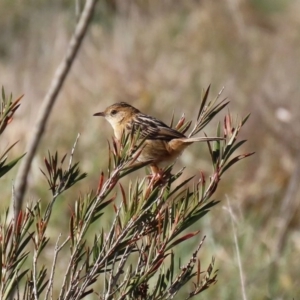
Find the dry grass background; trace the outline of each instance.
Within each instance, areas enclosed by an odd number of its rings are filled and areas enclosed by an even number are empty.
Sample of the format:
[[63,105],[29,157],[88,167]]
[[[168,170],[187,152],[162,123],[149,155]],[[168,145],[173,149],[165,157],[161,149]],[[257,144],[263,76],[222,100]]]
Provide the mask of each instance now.
[[[242,117],[251,112],[251,117],[243,132],[249,141],[244,151],[256,151],[255,155],[239,164],[227,174],[217,195],[222,201],[199,226],[207,237],[201,256],[208,261],[214,254],[219,270],[219,283],[198,299],[242,299],[241,283],[228,202],[232,210],[241,259],[246,296],[250,299],[298,299],[300,293],[299,280],[300,276],[299,191],[299,141],[300,129],[299,119],[300,34],[300,1],[269,0],[179,1],[108,1],[101,0],[87,37],[56,104],[33,166],[29,180],[30,187],[26,199],[47,201],[46,184],[39,170],[48,149],[63,154],[70,150],[78,132],[82,134],[75,156],[81,163],[82,170],[88,173],[88,178],[61,198],[53,223],[53,237],[68,227],[66,216],[79,191],[86,192],[96,186],[101,167],[105,168],[107,149],[106,139],[113,135],[109,125],[102,120],[93,118],[92,114],[117,101],[126,101],[168,122],[174,109],[177,119],[184,111],[189,119],[194,117],[201,91],[211,83],[214,96],[225,85],[224,95],[231,100],[230,111]],[[76,20],[74,1],[33,1],[2,0],[0,4],[0,82],[8,92],[12,91],[15,97],[25,94],[22,105],[5,136],[6,141],[2,148],[15,141],[21,140],[14,150],[16,155],[24,152],[28,134],[32,129],[39,107],[55,69],[64,54]],[[206,148],[194,146],[188,149],[176,166],[187,166],[186,177],[208,168]],[[1,180],[1,210],[8,206],[12,181],[17,170]],[[206,133],[213,134],[214,128],[210,127]]]

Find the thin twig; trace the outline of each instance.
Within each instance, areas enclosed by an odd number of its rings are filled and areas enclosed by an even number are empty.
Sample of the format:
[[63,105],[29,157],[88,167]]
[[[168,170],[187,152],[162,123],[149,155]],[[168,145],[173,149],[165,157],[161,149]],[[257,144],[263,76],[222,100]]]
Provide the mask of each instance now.
[[[78,238],[77,239],[76,248],[80,245],[86,231],[90,224],[90,222],[94,214],[95,209],[99,204],[111,190],[112,188],[111,186],[112,182],[116,180],[118,174],[122,168],[122,166],[120,166],[116,169],[115,169],[111,176],[105,183],[100,194],[98,195],[96,200],[92,207],[91,208],[82,227]],[[66,270],[61,289],[60,291],[59,300],[66,299],[68,299],[66,295],[64,296],[65,291],[67,283],[67,280],[74,260],[77,254],[77,251],[75,250],[71,256],[69,263]]]
[[[119,207],[118,209],[112,225],[111,224],[111,229],[102,247],[102,249],[100,253],[98,254],[99,258],[103,254],[108,243],[109,239],[112,239],[116,233],[115,227],[123,205],[123,202],[121,202]],[[82,265],[76,274],[75,279],[76,277],[76,276],[80,274],[85,266],[83,263]],[[69,293],[70,293],[72,285],[70,285],[70,287],[66,293],[66,298]],[[101,237],[101,235],[99,235],[97,239],[95,244],[98,242]],[[90,256],[93,254],[94,246],[93,247],[90,252]],[[72,276],[69,280],[70,282],[74,281],[73,277]],[[67,273],[66,271],[65,278],[66,278]],[[105,282],[105,276],[104,278],[104,284]],[[74,253],[76,253],[75,250]],[[70,262],[71,264],[71,259]],[[94,212],[94,209],[93,210]],[[105,284],[104,285],[105,287]],[[73,289],[74,291],[74,288]]]
[[68,236],[64,242],[58,247],[57,251],[60,252],[61,250],[67,243],[70,239],[70,236]]
[[50,290],[51,292],[51,300],[53,296],[53,284],[55,269],[57,260],[58,252],[59,254],[59,249],[61,249],[58,245],[59,241],[61,237],[61,233],[60,233],[57,239],[54,250],[54,256],[51,271],[50,276],[46,293],[44,299],[47,300],[49,296]]
[[[115,226],[116,226],[118,219],[119,216],[121,211],[121,207],[123,206],[123,202],[121,202],[115,217],[112,226],[111,224],[111,229],[103,245],[102,250],[99,254],[97,259],[95,263],[94,262],[94,266],[87,276],[77,295],[77,296],[86,289],[86,285],[83,290],[83,287],[84,283],[88,282],[90,277],[91,279],[95,274],[96,270],[97,270],[99,265],[101,265],[101,263],[106,260],[106,259],[108,255],[107,253],[110,253],[110,250],[114,247],[112,247],[104,254],[105,249],[109,241],[109,240],[113,238],[114,234],[116,234]],[[66,298],[68,297],[70,292],[71,292],[71,289],[69,289],[66,294]],[[99,263],[99,260],[102,256],[102,254],[105,259],[105,260],[103,258]]]
[[[75,300],[80,300],[83,293],[89,284],[90,283],[90,279],[93,278],[100,265],[104,263],[107,259],[112,251],[112,250],[111,251],[107,251],[107,252],[103,257],[99,256],[95,262],[93,267],[86,278],[81,287],[78,293],[74,299]],[[145,209],[145,211],[134,220],[131,219],[118,237],[112,245],[111,245],[110,249],[113,249],[114,249],[120,244],[122,240],[133,227],[140,222],[140,218],[141,220],[145,215],[152,207],[153,206],[150,206]],[[157,203],[157,199],[152,203]],[[138,232],[135,233],[138,234]],[[134,239],[134,237],[131,238]]]
[[[170,299],[173,299],[182,287],[186,282],[185,280],[185,276],[186,276],[188,271],[192,269],[197,259],[198,252],[199,252],[206,238],[206,236],[204,236],[201,240],[197,248],[193,253],[189,261],[185,266],[181,267],[181,272],[177,277],[172,283],[170,287],[166,290],[162,296],[163,298],[168,296],[168,294]],[[189,299],[193,297],[193,292],[191,292],[189,297],[188,297],[184,299]],[[196,291],[197,290],[197,286],[195,286]]]
[[[118,252],[116,251],[112,262],[111,269],[109,277],[107,290],[106,294],[105,299],[109,299],[110,297],[111,291],[113,286],[112,285],[114,269],[116,260],[118,256]],[[105,275],[107,271],[106,270],[105,268]],[[108,264],[108,261],[107,262]]]
[[48,204],[46,209],[45,212],[43,220],[43,222],[48,223],[49,220],[52,212],[53,204],[54,204],[56,200],[59,195],[59,193],[56,193],[52,198],[50,203]]
[[189,134],[188,136],[189,138],[194,136],[195,135],[199,132],[199,127],[200,127],[202,123],[204,118],[209,116],[211,110],[214,110],[214,105],[213,105],[220,97],[223,92],[225,88],[224,85],[221,90],[219,92],[217,96],[213,101],[214,103],[210,102],[207,105],[206,109],[204,110],[203,115],[199,116],[199,120],[198,118],[193,128]]
[[97,0],[87,0],[78,23],[77,23],[74,34],[71,39],[65,56],[56,71],[46,95],[41,106],[35,126],[26,148],[27,150],[27,154],[22,162],[17,175],[16,186],[16,199],[15,208],[11,207],[15,216],[15,220],[22,206],[23,201],[27,186],[27,179],[31,165],[47,123],[49,117],[54,104],[61,89],[73,63],[87,31],[88,26],[92,17]]
[[[13,183],[12,186],[12,201],[11,199],[13,208],[15,211],[16,204],[16,200],[15,187]],[[14,217],[16,218],[18,216],[15,215]]]
[[126,284],[126,278],[124,278],[118,285],[117,283],[119,279],[120,275],[124,273],[123,269],[125,264],[127,261],[132,249],[132,245],[128,246],[127,246],[119,264],[117,269],[116,274],[112,279],[112,282],[109,283],[109,289],[116,286],[116,289],[111,293],[110,294],[106,293],[107,297],[106,298],[103,294],[103,299],[109,299]]
[[217,185],[220,180],[220,177],[218,172],[216,170],[212,176],[211,175],[211,180],[208,187],[207,188],[203,196],[200,200],[199,202],[206,201],[211,195],[214,192],[215,188],[214,186]]
[[128,259],[130,252],[131,254],[132,246],[130,245],[128,246],[127,246],[124,253],[118,266],[118,268],[111,284],[113,287],[116,286],[117,283],[120,276],[123,272],[123,269],[125,264]]
[[[11,202],[14,209],[15,207],[15,202],[16,204],[15,195],[15,188],[13,184],[12,185],[12,198]],[[12,300],[14,299],[15,291],[17,290],[15,290],[8,296],[8,300]],[[3,285],[1,285],[1,291],[0,293],[2,296],[3,292],[2,294],[2,289]],[[10,244],[9,247],[12,248],[13,246],[13,244]],[[15,227],[15,223],[16,224],[14,220],[13,221]],[[7,220],[8,219],[4,220],[7,221]],[[2,276],[4,275],[3,273]],[[18,286],[17,287],[18,289]]]
[[240,253],[237,236],[236,232],[236,228],[234,222],[235,217],[234,216],[230,203],[229,197],[227,197],[227,210],[229,213],[231,221],[232,229],[236,251],[238,264],[240,276],[241,285],[241,289],[243,300],[247,300],[247,298],[245,286],[245,279],[242,266],[241,260]]
[[[51,201],[48,205],[45,211],[44,222],[48,222],[50,218],[52,211],[53,206],[57,198],[61,193],[63,191],[63,187],[59,188],[58,188],[56,193],[53,196]],[[72,163],[74,154],[77,143],[80,136],[79,132],[78,134],[75,141],[71,151],[68,168],[69,172],[73,164]],[[69,180],[65,180],[65,181],[60,183],[60,186],[64,186],[66,181],[67,181]]]
[[36,249],[34,250],[33,263],[33,291],[34,299],[37,300],[38,300],[38,296],[37,283],[37,261],[38,253],[38,249]]
[[80,133],[78,133],[75,141],[71,151],[69,162],[68,170],[70,170],[72,165],[73,158],[76,146],[80,136]]

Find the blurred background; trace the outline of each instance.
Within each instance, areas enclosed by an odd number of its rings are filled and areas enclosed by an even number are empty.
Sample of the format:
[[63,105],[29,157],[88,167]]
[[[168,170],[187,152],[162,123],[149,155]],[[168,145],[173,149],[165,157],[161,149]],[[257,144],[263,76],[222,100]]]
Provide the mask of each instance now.
[[[252,114],[240,137],[248,139],[243,152],[256,151],[255,155],[240,162],[227,172],[222,180],[216,198],[222,201],[195,227],[208,237],[200,253],[204,269],[213,255],[216,259],[216,267],[219,271],[218,283],[196,299],[242,299],[242,288],[249,299],[300,299],[300,218],[299,201],[300,157],[299,145],[300,137],[300,58],[300,2],[296,0],[192,0],[188,1],[154,0],[100,0],[86,38],[53,110],[44,136],[31,170],[26,202],[42,199],[42,203],[50,199],[46,182],[40,171],[48,150],[62,154],[69,153],[79,131],[81,135],[74,158],[80,161],[82,171],[88,172],[88,177],[60,198],[50,234],[54,237],[68,228],[67,216],[79,193],[85,193],[96,188],[101,169],[106,169],[107,141],[113,134],[108,122],[91,116],[116,101],[125,101],[169,123],[173,112],[178,120],[184,111],[188,119],[195,119],[202,90],[212,83],[211,97],[215,97],[224,85],[223,95],[231,101],[229,109],[236,119]],[[0,5],[0,82],[8,93],[13,92],[14,98],[26,94],[14,120],[5,133],[5,139],[0,150],[19,140],[13,152],[16,156],[23,153],[44,96],[57,66],[63,57],[78,17],[78,6],[84,2],[67,0],[1,0]],[[186,165],[185,176],[198,175],[200,170],[209,175],[211,170],[207,147],[203,145],[192,145],[176,163],[176,169]],[[1,180],[1,211],[8,207],[11,194],[11,185],[17,173],[17,168]],[[210,124],[205,132],[210,135],[215,134],[216,124]],[[145,174],[143,170],[130,176],[131,180]],[[237,239],[241,263],[239,267],[235,239]],[[198,241],[191,241],[189,249],[195,248]],[[183,264],[188,251],[182,249]],[[224,115],[220,114],[216,119],[222,122]],[[101,225],[108,228],[110,217],[107,213],[107,225]],[[188,285],[179,299],[188,291]]]

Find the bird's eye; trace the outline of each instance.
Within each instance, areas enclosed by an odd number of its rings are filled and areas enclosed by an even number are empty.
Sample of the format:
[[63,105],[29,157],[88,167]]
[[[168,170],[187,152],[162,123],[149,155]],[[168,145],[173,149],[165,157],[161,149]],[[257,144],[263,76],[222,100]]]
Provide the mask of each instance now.
[[116,115],[117,111],[118,110],[112,110],[111,113],[112,117],[114,115]]

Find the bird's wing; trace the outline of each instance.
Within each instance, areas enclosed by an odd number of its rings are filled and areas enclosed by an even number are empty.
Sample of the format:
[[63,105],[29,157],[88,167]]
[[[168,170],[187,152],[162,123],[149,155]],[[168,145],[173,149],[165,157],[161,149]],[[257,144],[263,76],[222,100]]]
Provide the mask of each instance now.
[[169,141],[176,138],[185,138],[185,135],[181,133],[176,130],[171,128],[165,124],[161,121],[153,117],[142,114],[138,114],[133,121],[131,126],[133,126],[134,130],[140,130],[141,137],[144,138],[152,140],[156,140],[156,139]]

